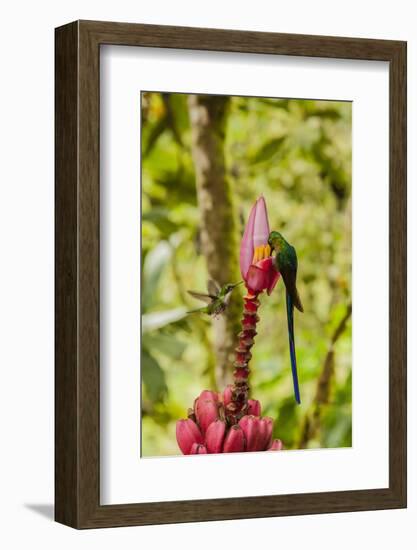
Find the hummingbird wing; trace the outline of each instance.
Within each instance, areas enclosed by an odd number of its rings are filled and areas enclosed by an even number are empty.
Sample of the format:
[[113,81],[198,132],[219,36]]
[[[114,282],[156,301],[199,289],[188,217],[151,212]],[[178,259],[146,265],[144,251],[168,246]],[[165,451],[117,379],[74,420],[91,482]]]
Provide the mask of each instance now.
[[213,301],[212,300],[216,298],[217,297],[206,294],[189,290],[187,292],[193,297],[206,303],[209,304]]
[[286,289],[292,300],[293,305],[302,313],[304,310],[296,286],[297,271],[298,267],[298,262],[295,249],[289,245],[285,251],[281,251],[277,256],[277,267],[283,279]]
[[188,314],[199,313],[208,313],[208,308],[206,307],[202,307],[197,309],[187,311],[186,313]]
[[217,296],[221,290],[219,285],[213,280],[209,279],[207,283],[207,287],[209,295],[212,295]]
[[302,313],[304,311],[298,291],[296,285],[296,270],[295,272],[287,267],[283,267],[280,271],[282,277],[286,288],[286,290],[291,297],[293,305]]

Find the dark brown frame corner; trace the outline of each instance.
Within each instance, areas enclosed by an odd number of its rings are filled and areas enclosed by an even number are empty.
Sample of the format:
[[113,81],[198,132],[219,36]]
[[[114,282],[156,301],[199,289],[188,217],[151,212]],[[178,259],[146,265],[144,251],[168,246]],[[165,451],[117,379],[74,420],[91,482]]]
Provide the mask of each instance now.
[[[103,22],[77,21],[56,29],[56,96],[56,335],[55,406],[56,484],[55,517],[58,522],[77,528],[88,528],[182,522],[397,508],[406,507],[406,42],[191,28]],[[390,300],[389,431],[389,488],[308,494],[272,495],[259,497],[100,506],[99,493],[99,177],[99,51],[103,44],[300,56],[389,61],[390,97],[390,240],[396,251],[396,261],[390,263]]]

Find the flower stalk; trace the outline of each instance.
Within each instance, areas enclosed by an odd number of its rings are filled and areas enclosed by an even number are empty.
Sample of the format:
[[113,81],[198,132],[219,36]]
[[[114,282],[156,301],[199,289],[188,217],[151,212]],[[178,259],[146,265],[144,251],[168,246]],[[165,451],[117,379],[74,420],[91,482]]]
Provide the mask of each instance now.
[[233,367],[233,384],[229,384],[221,394],[212,391],[204,390],[194,402],[194,407],[188,410],[188,419],[177,422],[177,442],[183,454],[207,454],[241,452],[276,451],[283,449],[282,441],[272,439],[273,431],[273,419],[261,416],[261,405],[259,401],[249,398],[250,390],[249,383],[251,352],[257,334],[258,312],[260,304],[258,297],[265,289],[268,295],[272,292],[280,276],[273,265],[268,239],[270,233],[265,201],[261,196],[252,208],[242,240],[240,252],[240,269],[248,293],[244,297],[243,313]]
[[231,392],[231,403],[227,406],[228,419],[231,424],[238,422],[244,415],[248,414],[249,382],[250,369],[249,364],[252,357],[251,349],[254,344],[254,339],[257,333],[256,327],[259,320],[258,309],[260,305],[258,297],[265,289],[270,294],[274,288],[280,276],[273,265],[270,248],[268,241],[270,231],[265,199],[261,196],[252,208],[245,228],[240,251],[240,264],[241,274],[248,292],[244,298],[243,317],[241,323],[242,329],[238,336],[238,345],[235,349],[235,357],[233,377],[234,383]]
[[238,336],[238,345],[235,349],[235,358],[233,376],[234,382],[230,390],[231,396],[230,402],[226,406],[226,413],[228,419],[231,424],[236,424],[244,415],[248,413],[249,383],[249,376],[250,374],[249,363],[252,357],[251,349],[254,344],[254,340],[257,333],[256,328],[259,317],[257,313],[260,304],[256,293],[252,294],[248,293],[244,298],[244,302],[242,324],[242,330]]

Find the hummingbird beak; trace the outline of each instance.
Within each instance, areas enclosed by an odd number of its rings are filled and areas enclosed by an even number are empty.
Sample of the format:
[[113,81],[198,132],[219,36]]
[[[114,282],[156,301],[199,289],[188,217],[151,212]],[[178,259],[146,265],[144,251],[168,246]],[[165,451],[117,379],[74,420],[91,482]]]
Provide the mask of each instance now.
[[231,286],[233,286],[233,288],[234,288],[238,286],[239,285],[244,283],[243,279],[242,281],[239,282]]

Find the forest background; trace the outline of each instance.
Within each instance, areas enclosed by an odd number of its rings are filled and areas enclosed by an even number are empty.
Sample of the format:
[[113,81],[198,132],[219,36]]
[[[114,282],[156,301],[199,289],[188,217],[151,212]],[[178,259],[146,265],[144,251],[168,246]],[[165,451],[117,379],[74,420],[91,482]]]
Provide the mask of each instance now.
[[270,227],[283,233],[287,240],[296,247],[299,262],[298,285],[306,313],[295,313],[297,353],[302,404],[297,406],[293,397],[283,285],[281,280],[270,298],[261,296],[260,321],[251,363],[251,395],[262,402],[263,414],[275,419],[275,436],[283,441],[286,449],[352,446],[351,281],[351,102],[216,96],[150,92],[141,93],[142,236],[141,295],[142,331],[142,457],[180,454],[175,437],[175,422],[186,415],[195,398],[203,389],[220,390],[232,380],[232,356],[241,317],[243,286],[234,292],[231,306],[219,321],[186,312],[201,305],[188,295],[187,290],[205,291],[208,277],[222,284],[241,280],[239,265],[240,241],[249,212],[257,197],[263,194],[267,203]]

